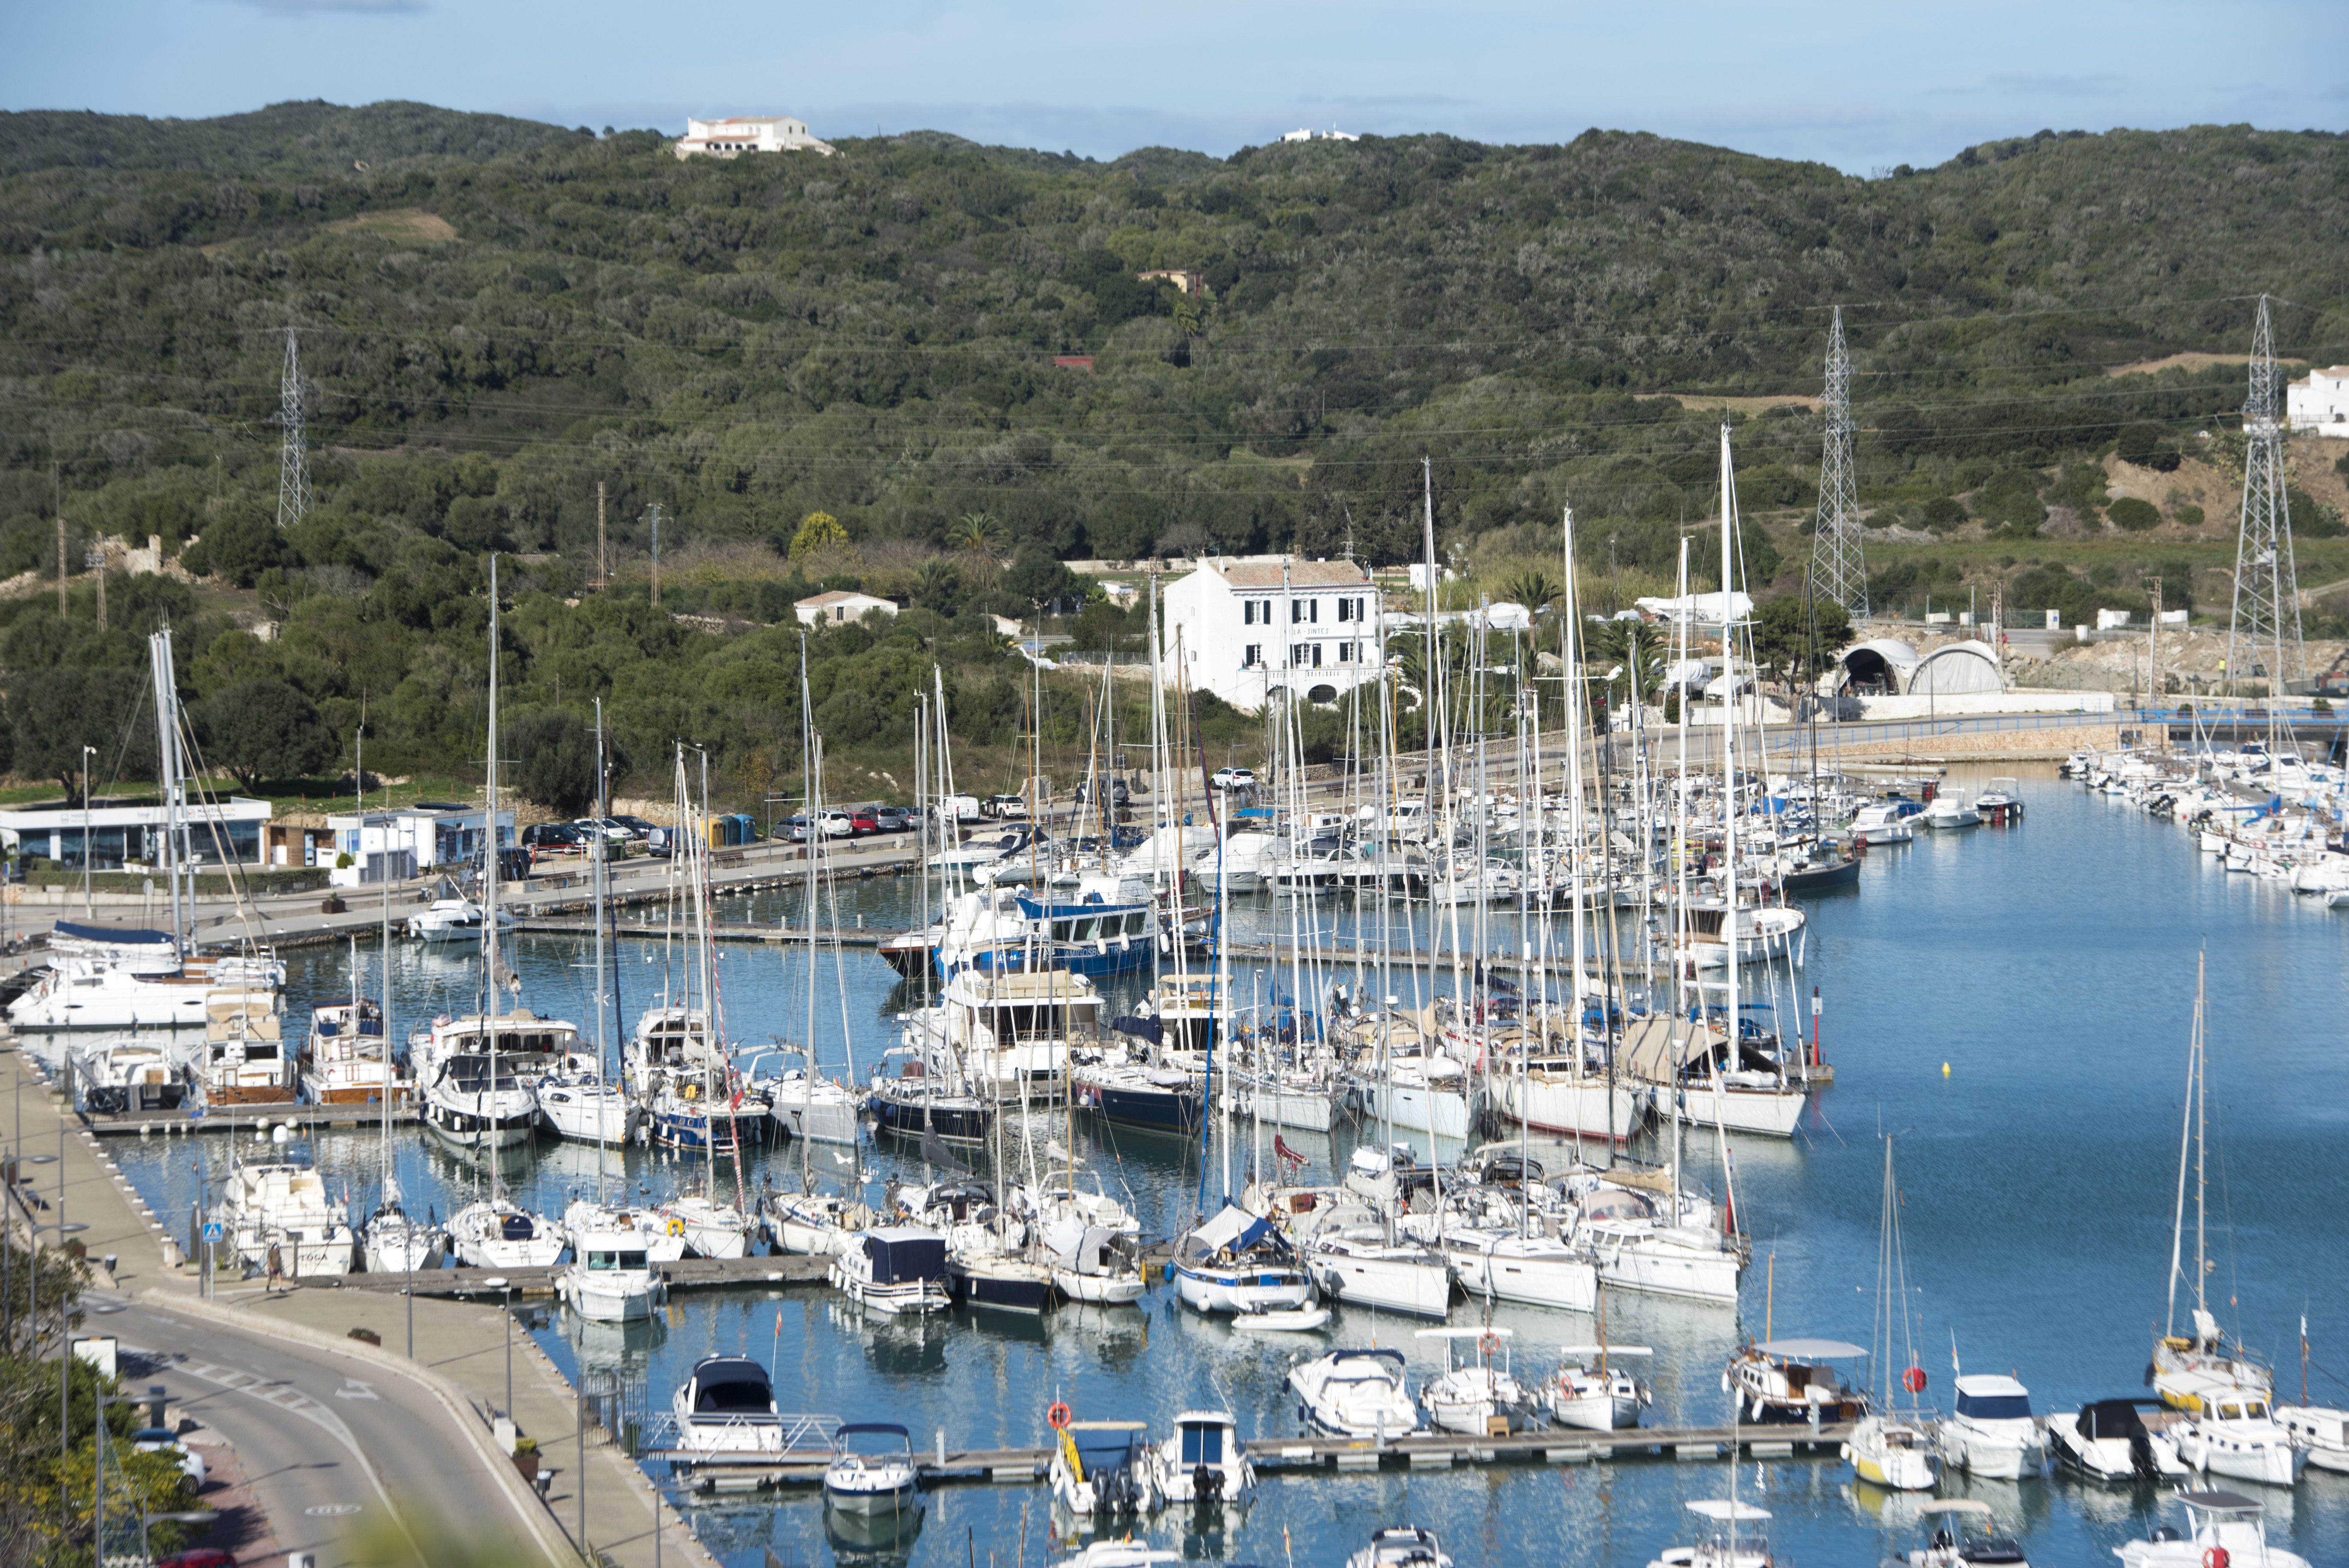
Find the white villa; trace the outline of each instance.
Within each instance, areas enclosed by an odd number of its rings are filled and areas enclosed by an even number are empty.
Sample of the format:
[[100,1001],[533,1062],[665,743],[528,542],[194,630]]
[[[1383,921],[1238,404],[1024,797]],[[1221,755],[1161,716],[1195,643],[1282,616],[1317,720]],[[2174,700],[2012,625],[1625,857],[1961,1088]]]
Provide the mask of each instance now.
[[2291,383],[2287,388],[2287,428],[2295,433],[2313,433],[2349,438],[2349,366],[2336,366],[2327,369],[2313,369],[2306,381]]
[[712,120],[688,119],[686,136],[674,145],[675,155],[680,160],[698,155],[733,158],[747,152],[812,151],[830,157],[835,149],[812,135],[805,122],[788,116],[748,116]]
[[1164,645],[1172,653],[1180,631],[1184,674],[1192,688],[1208,690],[1243,710],[1257,711],[1275,690],[1286,690],[1308,701],[1327,703],[1377,675],[1381,660],[1378,593],[1366,568],[1347,561],[1306,561],[1269,556],[1202,559],[1197,570],[1164,591]]
[[803,625],[830,625],[859,621],[869,612],[877,610],[893,618],[897,613],[897,605],[890,600],[861,593],[832,591],[796,602],[794,608],[798,621]]

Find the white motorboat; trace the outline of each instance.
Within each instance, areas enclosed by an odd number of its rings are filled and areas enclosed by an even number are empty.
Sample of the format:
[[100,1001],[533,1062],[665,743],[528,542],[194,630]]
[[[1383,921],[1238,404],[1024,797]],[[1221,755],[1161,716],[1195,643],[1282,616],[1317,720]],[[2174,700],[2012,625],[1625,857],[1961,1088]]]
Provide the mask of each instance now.
[[1916,1509],[1920,1529],[1926,1532],[1925,1544],[1904,1554],[1885,1559],[1884,1568],[1974,1568],[1978,1565],[1999,1564],[2002,1568],[2030,1568],[2019,1542],[2000,1531],[1990,1504],[1972,1499],[1934,1499],[1920,1502]]
[[1701,1521],[1694,1545],[1667,1548],[1647,1568],[1775,1568],[1769,1536],[1770,1511],[1754,1505],[1728,1500],[1705,1499],[1689,1501],[1684,1506]]
[[1178,1238],[1174,1256],[1175,1280],[1180,1299],[1197,1311],[1250,1313],[1308,1307],[1314,1302],[1314,1286],[1286,1238],[1271,1222],[1250,1213],[1227,1201],[1225,1207]]
[[2051,1417],[2044,1429],[2049,1452],[2059,1467],[2098,1480],[2121,1482],[2158,1482],[2187,1478],[2189,1471],[2179,1457],[2172,1429],[2183,1417],[2155,1399],[2122,1398],[2086,1403],[2074,1415]]
[[386,1043],[383,1016],[378,1004],[369,999],[347,999],[315,1007],[309,1035],[297,1058],[300,1082],[311,1104],[366,1104],[389,1098],[395,1104],[404,1101],[414,1086],[400,1076]]
[[1434,1532],[1417,1526],[1386,1527],[1374,1532],[1369,1545],[1349,1556],[1345,1568],[1454,1568],[1454,1561],[1442,1548]]
[[1174,1435],[1152,1447],[1145,1456],[1145,1465],[1154,1494],[1167,1504],[1219,1502],[1243,1507],[1253,1501],[1257,1477],[1228,1411],[1185,1410],[1177,1417]]
[[1339,1350],[1290,1368],[1286,1382],[1299,1399],[1299,1416],[1316,1429],[1340,1437],[1385,1439],[1405,1436],[1418,1429],[1420,1413],[1406,1381],[1404,1356],[1398,1349],[1380,1348]]
[[2297,1441],[2307,1447],[2309,1466],[2338,1472],[2349,1472],[2349,1410],[2302,1405],[2278,1406],[2273,1412],[2275,1418]]
[[231,1173],[222,1205],[226,1228],[237,1255],[255,1266],[265,1266],[270,1249],[276,1246],[285,1274],[293,1279],[332,1277],[351,1273],[357,1239],[328,1198],[322,1177],[311,1167],[289,1163],[239,1164]]
[[1315,1333],[1327,1326],[1331,1318],[1330,1310],[1326,1305],[1313,1305],[1298,1308],[1272,1309],[1260,1308],[1242,1310],[1233,1314],[1231,1326],[1235,1332],[1263,1333]]
[[2273,1417],[2266,1401],[2258,1396],[2233,1397],[2215,1396],[2206,1398],[2202,1410],[2179,1421],[2173,1429],[2180,1460],[2195,1470],[2235,1480],[2278,1486],[2292,1486],[2299,1480],[2308,1460],[2308,1448]]
[[1542,1386],[1542,1399],[1553,1420],[1562,1427],[1600,1431],[1636,1429],[1641,1408],[1652,1402],[1649,1388],[1626,1368],[1609,1365],[1615,1357],[1646,1357],[1653,1353],[1646,1346],[1579,1346],[1561,1349],[1561,1363],[1552,1378]]
[[195,1076],[187,1058],[168,1043],[168,1036],[128,1038],[113,1037],[79,1051],[69,1051],[82,1107],[96,1113],[118,1114],[127,1111],[177,1109],[189,1101]]
[[1937,830],[1946,830],[1979,826],[1982,819],[1973,805],[1968,803],[1961,792],[1955,790],[1937,791],[1934,799],[1917,820],[1921,826]]
[[183,956],[181,944],[170,932],[58,921],[49,934],[47,971],[6,1006],[7,1023],[19,1031],[89,1029],[203,1028],[222,1008],[254,1012],[275,1019],[285,965],[266,950],[249,955]]
[[1059,1429],[1047,1479],[1055,1499],[1074,1515],[1085,1519],[1142,1515],[1156,1506],[1147,1475],[1145,1422],[1116,1420],[1069,1421]]
[[587,1230],[577,1237],[573,1260],[557,1277],[557,1293],[566,1305],[584,1318],[600,1322],[648,1321],[667,1298],[667,1285],[657,1264],[652,1260],[642,1234],[632,1228],[610,1231]]
[[1911,842],[1914,836],[1913,821],[1925,810],[1921,802],[1899,798],[1875,801],[1861,808],[1850,820],[1849,831],[1856,838],[1864,838],[1868,846]]
[[1989,787],[1975,797],[1972,806],[1979,820],[1991,822],[2017,822],[2023,815],[2023,806],[2018,780],[2011,777],[1994,777],[1990,780]]
[[1447,1315],[1453,1293],[1453,1272],[1444,1254],[1427,1248],[1387,1243],[1375,1229],[1318,1230],[1301,1251],[1305,1266],[1323,1295],[1334,1302],[1440,1320]]
[[827,1275],[830,1284],[864,1307],[891,1315],[936,1313],[947,1310],[953,1304],[947,1283],[947,1240],[928,1227],[890,1226],[859,1233],[851,1245],[835,1253]]
[[2312,1568],[2307,1559],[2267,1542],[2262,1503],[2240,1494],[2223,1491],[2178,1491],[2175,1499],[2186,1511],[2189,1524],[2183,1533],[2172,1526],[2158,1526],[2147,1540],[2129,1542],[2115,1551],[2124,1568]]
[[823,1485],[826,1506],[859,1514],[900,1513],[917,1509],[919,1475],[907,1428],[893,1423],[847,1423],[833,1432],[834,1457],[824,1471]]
[[1954,1379],[1954,1414],[1940,1425],[1937,1443],[1945,1464],[1982,1479],[2014,1480],[2039,1473],[2046,1444],[2039,1422],[2033,1415],[2028,1389],[2011,1376],[1961,1375]]
[[422,1086],[425,1127],[450,1145],[466,1150],[508,1148],[534,1139],[542,1114],[535,1092],[539,1080],[560,1067],[576,1042],[576,1026],[523,1012],[503,1015],[440,1016],[411,1037],[411,1049]]
[[[408,931],[415,939],[430,944],[478,944],[485,923],[481,905],[457,893],[453,888],[443,885],[441,895],[432,900],[423,910],[408,917]],[[515,917],[501,908],[496,918],[501,935],[516,930]]]
[[561,1229],[544,1217],[521,1210],[509,1200],[500,1197],[471,1204],[452,1215],[449,1227],[452,1245],[461,1263],[475,1268],[498,1271],[551,1267],[558,1261],[566,1244]]
[[[1523,1430],[1534,1412],[1535,1398],[1509,1371],[1506,1346],[1514,1331],[1506,1327],[1446,1327],[1414,1331],[1417,1339],[1442,1341],[1446,1351],[1446,1370],[1423,1383],[1418,1398],[1432,1428],[1475,1436],[1501,1436]],[[1454,1354],[1461,1341],[1473,1342],[1476,1355],[1473,1366]],[[1502,1367],[1492,1367],[1489,1357],[1496,1352],[1504,1356]]]
[[784,1448],[784,1432],[767,1368],[747,1357],[713,1356],[698,1361],[671,1399],[677,1448],[690,1453],[727,1456],[780,1454]]
[[1130,1538],[1093,1541],[1071,1556],[1056,1564],[1054,1568],[1154,1568],[1157,1564],[1184,1562],[1184,1554],[1178,1551],[1154,1549]]

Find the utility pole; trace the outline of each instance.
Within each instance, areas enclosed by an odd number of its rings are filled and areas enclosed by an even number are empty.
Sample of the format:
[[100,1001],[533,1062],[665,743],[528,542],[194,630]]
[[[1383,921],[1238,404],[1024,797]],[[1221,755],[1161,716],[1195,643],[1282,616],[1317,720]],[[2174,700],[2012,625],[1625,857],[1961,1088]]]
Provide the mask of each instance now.
[[1822,404],[1826,429],[1818,501],[1815,522],[1811,582],[1814,593],[1843,606],[1856,629],[1868,614],[1860,516],[1857,497],[1849,397],[1850,364],[1837,305],[1834,313],[1826,362],[1826,383]]
[[304,425],[305,410],[295,330],[290,324],[286,330],[286,354],[281,379],[281,484],[276,524],[284,531],[300,521],[306,511],[310,497]]
[[609,580],[605,513],[606,493],[605,481],[597,481],[598,538],[597,572],[597,585],[599,589],[608,587]]
[[2156,707],[2163,706],[2158,661],[2158,635],[2163,614],[2162,579],[2157,575],[2147,578],[2151,608],[2147,658],[2148,671],[2148,694]]
[[96,573],[97,598],[97,629],[102,633],[108,629],[108,615],[106,593],[106,575],[107,557],[103,540],[85,548],[85,568]]
[[657,608],[659,603],[659,539],[660,510],[659,503],[654,501],[650,506],[651,537],[651,604]]
[[2274,356],[2268,295],[2259,301],[2243,422],[2247,446],[2233,603],[2225,669],[2230,681],[2240,686],[2246,666],[2265,658],[2270,698],[2281,698],[2288,680],[2305,677],[2304,656],[2292,545],[2282,470],[2282,428],[2277,397],[2281,377]]
[[52,469],[57,529],[57,545],[58,614],[61,624],[66,620],[67,613],[67,573],[66,521],[63,515],[61,478],[57,465],[53,460]]

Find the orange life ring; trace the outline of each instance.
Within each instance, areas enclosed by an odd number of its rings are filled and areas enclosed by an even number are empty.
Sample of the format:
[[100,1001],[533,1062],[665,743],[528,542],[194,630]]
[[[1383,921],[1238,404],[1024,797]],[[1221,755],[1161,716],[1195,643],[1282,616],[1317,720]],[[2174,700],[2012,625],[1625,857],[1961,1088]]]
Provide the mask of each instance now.
[[1055,1401],[1047,1411],[1048,1424],[1056,1430],[1065,1430],[1072,1422],[1072,1413],[1066,1402]]
[[2203,1568],[2229,1568],[2230,1555],[2224,1546],[2214,1545],[2206,1550],[2202,1559]]
[[1499,1350],[1501,1342],[1499,1335],[1487,1331],[1479,1336],[1479,1348],[1482,1353],[1488,1356]]

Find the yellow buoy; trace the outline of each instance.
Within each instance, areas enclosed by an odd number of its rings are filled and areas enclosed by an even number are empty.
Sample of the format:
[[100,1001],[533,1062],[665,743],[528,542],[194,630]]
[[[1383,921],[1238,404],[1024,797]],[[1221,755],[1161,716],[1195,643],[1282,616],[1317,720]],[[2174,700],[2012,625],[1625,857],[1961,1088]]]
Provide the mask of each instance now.
[[1942,1074],[1945,1078],[1951,1075],[1951,1067],[1949,1063],[1945,1061],[1942,1065],[1941,1069]]

